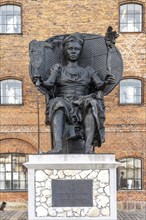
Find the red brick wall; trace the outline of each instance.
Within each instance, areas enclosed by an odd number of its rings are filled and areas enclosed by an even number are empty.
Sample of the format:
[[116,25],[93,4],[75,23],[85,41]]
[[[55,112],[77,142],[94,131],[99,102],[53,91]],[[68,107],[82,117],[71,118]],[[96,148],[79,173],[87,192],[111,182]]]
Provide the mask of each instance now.
[[28,199],[28,193],[26,192],[1,192],[0,200],[2,201],[9,202],[18,202],[22,203],[27,201]]
[[[1,134],[0,132],[1,145],[0,152],[14,152],[37,153],[38,139],[37,130],[38,132],[37,119],[37,109],[36,98],[37,100],[36,90],[29,77],[29,53],[28,49],[29,43],[32,39],[44,40],[54,35],[77,32],[94,33],[104,35],[108,26],[112,25],[115,30],[118,30],[119,8],[119,4],[132,1],[110,0],[106,1],[102,0],[86,0],[82,1],[78,0],[57,0],[53,1],[31,0],[15,0],[14,3],[19,3],[22,7],[22,34],[18,35],[1,35],[1,79],[12,78],[21,79],[23,82],[23,105],[19,106],[1,106]],[[146,22],[144,22],[144,28],[142,33],[133,33],[121,34],[117,41],[117,46],[121,52],[124,60],[124,77],[135,77],[142,80],[143,92],[143,103],[140,105],[129,105],[123,106],[119,105],[119,85],[109,96],[105,97],[106,111],[106,141],[101,148],[95,150],[98,153],[115,153],[117,159],[125,157],[138,157],[142,159],[143,163],[143,189],[146,189],[146,173],[144,173],[144,167],[146,171],[146,165],[144,161],[145,157],[145,150],[146,136],[145,127],[146,117],[145,113],[146,107],[146,79],[144,76],[146,67],[145,66],[146,42],[145,40]],[[42,151],[46,151],[51,147],[50,134],[50,130],[45,124],[45,101],[43,95],[40,94],[40,127],[41,147]],[[118,201],[144,201],[144,190],[140,191],[118,192]],[[22,201],[27,200],[26,193],[2,193],[2,198],[12,201]],[[146,10],[146,5],[145,0],[138,1],[134,0],[131,2],[137,2],[143,4],[144,13]],[[14,1],[4,0],[0,3],[13,3]],[[146,21],[146,12],[144,15],[144,21]]]
[[24,141],[23,142],[23,137],[20,139],[18,139],[19,137],[15,139],[10,138],[8,139],[4,139],[0,141],[1,147],[1,153],[16,153],[14,152],[20,153],[33,154],[37,153],[37,151],[36,147],[35,147],[28,142]]

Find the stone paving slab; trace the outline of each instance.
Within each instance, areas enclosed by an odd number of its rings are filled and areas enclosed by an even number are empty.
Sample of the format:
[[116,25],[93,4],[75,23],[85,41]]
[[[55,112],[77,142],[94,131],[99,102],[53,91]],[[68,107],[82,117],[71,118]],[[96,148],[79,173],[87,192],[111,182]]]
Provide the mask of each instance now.
[[[118,211],[118,216],[117,220],[146,220],[146,213],[143,209],[143,211]],[[28,220],[28,215],[27,211],[16,211],[12,210],[14,211],[0,211],[0,220]]]
[[146,213],[143,209],[143,211],[118,211],[118,216],[117,220],[146,220]]

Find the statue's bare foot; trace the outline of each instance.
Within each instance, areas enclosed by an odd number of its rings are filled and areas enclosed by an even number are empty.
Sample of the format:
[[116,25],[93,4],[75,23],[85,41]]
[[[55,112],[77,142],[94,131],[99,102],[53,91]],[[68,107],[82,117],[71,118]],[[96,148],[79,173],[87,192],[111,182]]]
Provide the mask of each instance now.
[[85,154],[94,154],[93,147],[88,147],[86,148],[85,149]]
[[62,148],[53,148],[52,150],[48,151],[48,154],[62,154],[63,153]]

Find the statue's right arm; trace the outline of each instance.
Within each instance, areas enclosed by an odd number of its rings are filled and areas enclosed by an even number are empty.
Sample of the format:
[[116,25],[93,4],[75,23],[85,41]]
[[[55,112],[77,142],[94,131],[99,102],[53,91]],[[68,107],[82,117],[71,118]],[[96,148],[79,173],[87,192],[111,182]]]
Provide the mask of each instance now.
[[48,79],[47,80],[42,82],[41,84],[45,87],[49,89],[49,88],[53,88],[54,87],[59,76],[61,72],[62,66],[60,64],[55,64],[51,69],[50,71],[50,75]]

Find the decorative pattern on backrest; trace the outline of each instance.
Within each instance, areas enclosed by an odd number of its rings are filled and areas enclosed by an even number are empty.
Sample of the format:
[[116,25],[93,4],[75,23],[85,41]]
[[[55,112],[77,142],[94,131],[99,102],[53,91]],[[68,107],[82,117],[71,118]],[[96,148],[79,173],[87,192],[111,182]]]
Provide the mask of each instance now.
[[[35,40],[30,43],[30,76],[33,82],[34,76],[41,77],[44,81],[48,78],[51,67],[55,64],[58,63],[65,65],[66,61],[63,55],[62,41],[66,35],[59,35],[50,38],[45,41],[37,41]],[[106,43],[106,39],[102,36],[93,34],[81,34],[84,38],[84,43],[83,50],[81,56],[79,60],[79,65],[83,67],[90,66],[98,72],[101,79],[104,80],[106,76],[109,72],[107,68],[108,50],[109,49]],[[123,61],[120,53],[118,49],[112,43],[112,48],[110,48],[111,64],[111,72],[115,77],[115,84],[107,85],[103,91],[105,95],[111,92],[117,84],[118,84],[122,77],[123,69]],[[45,89],[44,91],[40,91],[45,94]]]

